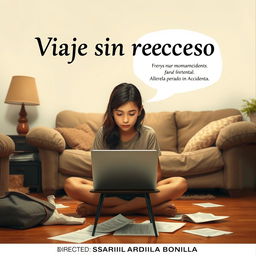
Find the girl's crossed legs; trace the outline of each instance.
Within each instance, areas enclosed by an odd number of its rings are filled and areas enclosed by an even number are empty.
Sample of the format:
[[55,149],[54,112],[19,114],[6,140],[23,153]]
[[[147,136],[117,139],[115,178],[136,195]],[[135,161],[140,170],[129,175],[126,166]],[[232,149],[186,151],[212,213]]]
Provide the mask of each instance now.
[[[181,177],[173,177],[162,180],[157,183],[157,188],[160,192],[156,193],[152,193],[150,196],[152,207],[154,215],[170,216],[174,216],[176,213],[176,209],[171,201],[181,196],[187,189],[187,183],[185,179]],[[90,192],[93,188],[93,181],[77,177],[71,177],[67,178],[65,183],[64,188],[67,194],[74,199],[80,201],[85,202],[78,206],[77,213],[83,216],[95,215],[98,202],[99,198],[99,194]],[[126,213],[143,214],[147,215],[147,209],[145,199],[141,197],[137,197],[129,201],[122,199],[118,197],[106,197],[104,200],[102,210],[101,208],[101,213],[105,215],[112,215],[121,213],[126,214]]]

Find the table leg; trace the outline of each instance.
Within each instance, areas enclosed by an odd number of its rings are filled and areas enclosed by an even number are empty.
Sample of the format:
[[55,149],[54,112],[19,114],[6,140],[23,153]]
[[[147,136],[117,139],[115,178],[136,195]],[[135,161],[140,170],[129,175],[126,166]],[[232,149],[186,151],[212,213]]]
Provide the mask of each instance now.
[[156,227],[153,213],[152,209],[151,202],[150,198],[149,193],[145,193],[145,197],[147,206],[148,212],[150,218],[150,222],[152,223],[155,235],[157,237],[158,235]]
[[95,220],[93,229],[92,234],[93,237],[95,234],[96,228],[100,214],[100,213],[103,203],[105,195],[106,194],[101,193],[99,199],[96,212]]

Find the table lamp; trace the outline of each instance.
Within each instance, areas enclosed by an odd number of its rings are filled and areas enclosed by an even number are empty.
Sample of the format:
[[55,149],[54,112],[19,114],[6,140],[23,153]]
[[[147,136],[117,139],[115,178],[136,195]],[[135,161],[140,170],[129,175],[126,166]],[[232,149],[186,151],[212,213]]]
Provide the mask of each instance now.
[[16,104],[21,105],[21,109],[19,113],[19,117],[17,127],[17,133],[20,135],[25,135],[28,133],[29,129],[26,110],[25,109],[25,105],[38,105],[40,104],[37,92],[35,78],[26,76],[13,76],[11,81],[7,95],[5,101],[5,103],[12,104]]

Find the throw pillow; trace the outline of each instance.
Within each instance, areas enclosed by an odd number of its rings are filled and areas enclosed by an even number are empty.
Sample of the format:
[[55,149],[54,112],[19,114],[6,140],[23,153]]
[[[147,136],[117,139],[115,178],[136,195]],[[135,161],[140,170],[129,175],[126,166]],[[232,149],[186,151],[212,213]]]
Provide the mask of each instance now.
[[56,128],[57,131],[61,133],[61,134],[64,138],[68,146],[73,149],[85,150],[87,151],[91,149],[93,142],[94,138],[94,134],[93,133],[87,124],[83,124],[73,128]]
[[193,151],[208,147],[214,144],[221,129],[229,125],[229,124],[237,122],[242,120],[242,116],[240,115],[236,115],[234,116],[230,116],[219,120],[213,121],[208,124],[196,133],[187,143],[185,147],[183,152]]

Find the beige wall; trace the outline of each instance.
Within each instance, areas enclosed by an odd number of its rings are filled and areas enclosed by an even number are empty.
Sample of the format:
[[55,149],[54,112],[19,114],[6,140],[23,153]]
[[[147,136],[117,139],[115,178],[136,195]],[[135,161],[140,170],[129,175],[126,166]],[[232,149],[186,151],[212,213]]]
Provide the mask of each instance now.
[[[90,1],[84,0],[62,1],[0,0],[0,29],[1,33],[0,42],[0,132],[14,135],[19,106],[3,104],[12,75],[27,75],[36,77],[41,106],[27,108],[31,127],[40,125],[53,127],[56,114],[61,110],[68,109],[90,112],[103,112],[113,86],[124,81],[132,82],[138,86],[144,98],[146,111],[179,110],[200,110],[217,109],[231,107],[240,108],[242,98],[256,97],[255,68],[255,0],[167,0],[151,1],[147,0],[131,1],[110,0],[106,1]],[[164,29],[184,29],[199,32],[215,39],[220,46],[223,60],[223,72],[219,81],[212,86],[203,89],[176,95],[160,102],[147,102],[155,93],[154,89],[147,86],[134,75],[132,68],[132,57],[128,49],[125,56],[103,57],[95,57],[91,47],[100,42],[105,42],[105,37],[110,37],[113,43],[123,43],[126,49],[140,37],[145,34]],[[67,57],[52,57],[49,53],[44,57],[39,56],[39,51],[35,39],[36,35],[42,38],[50,36],[57,37],[59,41],[72,42],[72,37],[77,37],[78,42],[85,42],[89,45],[88,54],[83,57],[77,57],[73,64],[67,65]]]

